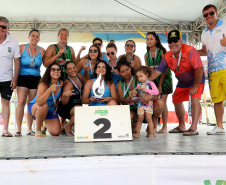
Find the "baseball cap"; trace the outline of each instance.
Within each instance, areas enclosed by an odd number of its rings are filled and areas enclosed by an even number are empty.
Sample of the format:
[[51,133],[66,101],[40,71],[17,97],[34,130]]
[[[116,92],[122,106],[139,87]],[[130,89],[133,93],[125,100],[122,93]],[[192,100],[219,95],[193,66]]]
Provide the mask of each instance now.
[[182,38],[182,35],[180,31],[178,30],[173,30],[169,32],[168,35],[168,44],[170,40],[171,44],[172,42],[173,41],[177,41]]

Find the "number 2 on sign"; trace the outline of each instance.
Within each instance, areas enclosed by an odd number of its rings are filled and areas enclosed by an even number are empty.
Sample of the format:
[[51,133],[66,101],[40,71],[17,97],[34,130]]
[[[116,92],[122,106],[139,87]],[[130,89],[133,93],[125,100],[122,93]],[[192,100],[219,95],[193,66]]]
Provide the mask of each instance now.
[[110,133],[105,133],[106,131],[110,129],[111,125],[111,123],[108,119],[102,118],[96,120],[95,119],[94,124],[98,126],[101,124],[103,124],[103,127],[96,132],[94,134],[94,139],[101,139],[101,138],[103,139],[108,138],[112,138],[112,134]]

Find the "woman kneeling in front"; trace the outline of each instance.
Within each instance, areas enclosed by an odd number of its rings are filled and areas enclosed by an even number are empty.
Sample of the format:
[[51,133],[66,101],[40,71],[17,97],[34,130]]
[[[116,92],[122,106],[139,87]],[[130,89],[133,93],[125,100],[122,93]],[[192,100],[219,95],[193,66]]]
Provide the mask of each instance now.
[[61,128],[59,118],[57,112],[56,114],[57,106],[57,102],[60,96],[61,92],[61,87],[63,83],[63,81],[59,80],[60,76],[61,76],[61,72],[59,64],[55,63],[51,63],[48,67],[45,73],[38,86],[38,90],[36,95],[35,97],[30,103],[28,107],[29,112],[36,120],[36,130],[35,137],[38,138],[42,138],[43,136],[41,133],[41,127],[44,121],[49,133],[54,136],[58,136],[61,132]]

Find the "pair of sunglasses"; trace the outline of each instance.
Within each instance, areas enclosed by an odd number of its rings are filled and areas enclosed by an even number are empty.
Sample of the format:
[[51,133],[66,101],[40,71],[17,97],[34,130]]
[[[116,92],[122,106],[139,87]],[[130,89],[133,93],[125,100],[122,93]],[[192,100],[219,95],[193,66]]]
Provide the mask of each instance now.
[[106,54],[109,56],[111,55],[109,54],[113,55],[116,54],[114,52],[110,52]]
[[95,46],[101,46],[103,44],[101,43],[94,43]]
[[170,39],[169,41],[168,39],[168,44],[171,44],[172,42],[176,43],[180,40],[178,39]]
[[94,50],[90,49],[89,52],[90,53],[95,52],[93,53],[97,53],[97,50],[95,48]]
[[211,11],[211,12],[203,14],[203,18],[204,16],[205,18],[209,15],[208,14],[212,16],[216,13],[213,11]]
[[61,69],[57,68],[51,68],[52,73],[53,72],[57,72],[60,73],[61,71]]
[[0,25],[1,28],[3,29],[7,29],[7,26],[3,25]]
[[128,44],[126,44],[126,47],[129,47],[134,48],[134,45],[130,44],[132,45]]

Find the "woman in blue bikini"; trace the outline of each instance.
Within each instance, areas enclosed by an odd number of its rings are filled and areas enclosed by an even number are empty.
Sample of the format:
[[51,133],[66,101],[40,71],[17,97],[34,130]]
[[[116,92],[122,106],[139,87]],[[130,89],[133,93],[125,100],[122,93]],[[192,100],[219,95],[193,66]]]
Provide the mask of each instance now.
[[56,112],[57,108],[57,103],[61,93],[61,86],[63,85],[63,81],[59,80],[61,75],[61,71],[60,66],[58,63],[53,63],[48,66],[48,67],[45,73],[38,86],[38,90],[36,95],[35,97],[30,103],[28,107],[29,112],[36,120],[36,130],[35,137],[38,138],[42,138],[43,136],[41,132],[41,127],[44,121],[45,121],[45,125],[48,130],[49,133],[54,136],[58,136],[61,132],[61,127],[58,115]]
[[100,57],[100,50],[98,46],[94,45],[90,46],[88,53],[88,55],[87,57],[83,57],[79,62],[76,67],[77,71],[78,72],[84,76],[87,80],[92,79],[93,79],[94,67],[99,59]]
[[[99,60],[97,64],[95,65],[94,70],[94,79],[88,80],[85,85],[83,94],[82,99],[82,103],[85,104],[89,104],[89,106],[98,106],[113,105],[117,105],[117,102],[118,100],[116,88],[111,76],[111,69],[109,65],[104,61],[103,60]],[[100,85],[104,80],[104,93],[101,99],[95,98],[94,93],[92,89],[94,82],[96,81],[100,74],[101,74]]]

